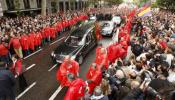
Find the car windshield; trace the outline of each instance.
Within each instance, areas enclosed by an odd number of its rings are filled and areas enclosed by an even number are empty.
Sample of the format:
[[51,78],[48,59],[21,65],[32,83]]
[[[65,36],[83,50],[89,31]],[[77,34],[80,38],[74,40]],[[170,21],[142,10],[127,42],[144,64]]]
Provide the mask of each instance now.
[[121,20],[120,17],[116,16],[115,18],[114,16],[112,20]]
[[103,23],[102,27],[110,27],[110,24],[108,23]]
[[81,45],[82,39],[83,38],[75,36],[71,36],[67,39],[66,43],[70,46],[76,46]]

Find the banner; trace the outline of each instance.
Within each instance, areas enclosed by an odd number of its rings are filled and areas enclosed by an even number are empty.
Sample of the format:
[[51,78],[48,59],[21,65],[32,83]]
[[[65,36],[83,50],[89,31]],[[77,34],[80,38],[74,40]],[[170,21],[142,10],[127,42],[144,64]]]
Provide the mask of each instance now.
[[151,14],[151,7],[150,7],[143,9],[138,15],[138,17],[143,17],[152,15]]

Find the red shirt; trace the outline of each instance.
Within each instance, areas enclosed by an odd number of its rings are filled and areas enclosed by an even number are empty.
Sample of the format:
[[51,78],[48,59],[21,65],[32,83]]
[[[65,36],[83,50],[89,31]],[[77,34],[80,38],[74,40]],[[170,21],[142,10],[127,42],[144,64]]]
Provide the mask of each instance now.
[[101,70],[96,70],[92,78],[88,80],[91,80],[92,82],[88,84],[89,90],[89,94],[92,94],[94,90],[95,87],[100,85],[100,84],[102,80],[102,74]]
[[87,75],[86,73],[86,78],[89,79],[91,79],[95,73],[96,69],[92,68],[92,64],[89,69]]
[[100,54],[102,55],[97,55],[95,61],[96,65],[97,64],[100,68],[102,64],[102,68],[104,66],[107,70],[109,66],[109,60],[107,55],[105,54]]
[[0,44],[0,56],[4,56],[8,54],[8,49],[3,45],[5,44]]
[[77,79],[71,82],[70,85],[70,86],[67,92],[66,91],[66,96],[65,94],[64,100],[80,100],[80,97],[84,97],[85,93],[85,88],[84,88],[86,85],[84,81],[82,79],[78,78]]
[[70,73],[75,74],[73,75],[77,76],[77,74],[79,71],[79,65],[76,61],[72,60],[70,63],[70,64],[69,66],[65,60],[62,64],[61,64],[59,69],[58,69],[56,77],[58,78],[56,79],[60,81],[62,86],[69,86],[70,84],[70,83],[67,78],[67,75]]
[[16,75],[17,71],[20,75],[22,72],[22,60],[18,59],[20,60],[17,60],[14,64],[13,62],[12,69],[14,74]]
[[28,36],[25,34],[21,36],[20,42],[23,50],[28,50],[29,48],[29,43]]
[[18,38],[11,38],[9,44],[9,49],[11,45],[12,45],[14,49],[19,49],[21,46],[20,42]]
[[34,44],[35,40],[34,42],[35,36],[35,34],[34,33],[30,33],[29,35],[29,39],[30,43],[29,47],[32,51],[33,50],[35,49],[34,45],[35,46]]

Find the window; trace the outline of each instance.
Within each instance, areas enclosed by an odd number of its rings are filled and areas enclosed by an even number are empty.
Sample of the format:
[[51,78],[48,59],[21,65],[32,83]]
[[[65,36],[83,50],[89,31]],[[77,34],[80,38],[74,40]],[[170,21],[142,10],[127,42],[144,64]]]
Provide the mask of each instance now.
[[41,0],[37,0],[37,7],[40,8],[41,8],[41,2],[42,4]]
[[71,6],[70,4],[71,7],[71,10],[74,10],[74,2],[71,2]]
[[69,2],[65,2],[66,7],[66,11],[70,10],[69,9]]
[[57,12],[57,7],[56,2],[51,2],[52,12],[55,13]]
[[[88,43],[88,45],[91,41],[91,34],[88,34],[86,38],[86,43]],[[92,32],[91,30],[90,32]]]
[[15,9],[14,2],[13,1],[15,0],[6,0],[7,6],[9,11],[10,10],[14,10]]
[[79,3],[75,2],[75,10],[79,9],[78,8],[78,4]]
[[29,0],[23,0],[25,9],[29,9],[30,8],[30,4]]
[[63,11],[64,9],[64,7],[63,2],[59,2],[59,11]]

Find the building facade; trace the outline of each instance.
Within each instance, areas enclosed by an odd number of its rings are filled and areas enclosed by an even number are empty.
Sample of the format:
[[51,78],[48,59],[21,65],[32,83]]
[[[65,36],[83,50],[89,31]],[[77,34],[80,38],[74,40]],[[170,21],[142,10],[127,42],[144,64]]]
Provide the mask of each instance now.
[[[24,12],[41,12],[41,10],[42,0],[0,0],[1,7],[0,9],[2,8],[3,13],[10,14],[8,13]],[[53,13],[62,11],[75,10],[83,9],[83,8],[87,7],[88,1],[89,0],[46,0],[47,4],[46,6],[47,10],[47,13]]]

